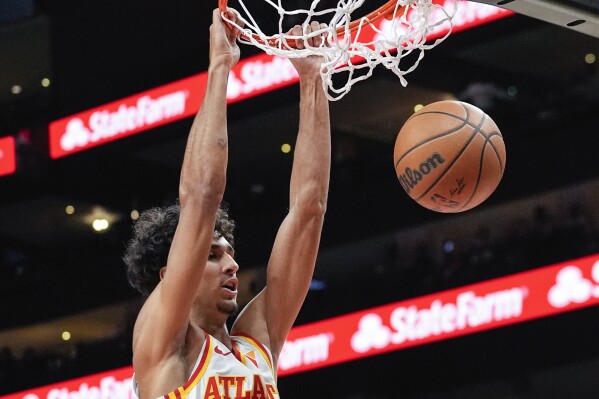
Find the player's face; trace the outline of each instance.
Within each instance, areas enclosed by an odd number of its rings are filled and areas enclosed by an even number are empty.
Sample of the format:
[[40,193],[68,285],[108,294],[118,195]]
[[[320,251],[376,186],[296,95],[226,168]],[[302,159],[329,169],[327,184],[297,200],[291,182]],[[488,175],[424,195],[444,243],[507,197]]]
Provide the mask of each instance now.
[[238,310],[237,297],[238,279],[237,281],[236,273],[239,268],[234,259],[234,251],[232,247],[224,237],[220,237],[213,240],[200,288],[198,294],[200,302],[204,303],[210,308],[214,309],[214,305],[218,311],[227,315],[233,314]]

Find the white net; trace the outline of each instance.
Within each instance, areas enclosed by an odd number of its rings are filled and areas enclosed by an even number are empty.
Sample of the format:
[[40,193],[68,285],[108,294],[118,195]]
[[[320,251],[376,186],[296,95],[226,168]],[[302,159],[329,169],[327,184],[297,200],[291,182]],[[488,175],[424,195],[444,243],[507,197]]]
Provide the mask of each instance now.
[[[352,15],[364,4],[366,0],[339,0],[335,7],[319,7],[320,0],[312,0],[308,9],[285,10],[281,0],[264,0],[278,15],[278,32],[271,34],[264,33],[243,0],[238,0],[239,6],[235,10],[241,23],[237,24],[223,16],[228,23],[242,31],[241,42],[256,46],[269,54],[292,58],[313,55],[322,56],[321,74],[325,91],[329,100],[338,100],[349,92],[353,84],[370,77],[375,67],[381,65],[395,73],[404,87],[408,84],[405,75],[416,69],[426,50],[433,48],[451,33],[451,21],[457,6],[457,0],[447,0],[442,3],[432,0],[394,0],[379,9],[384,11],[363,16],[352,23]],[[290,19],[303,28],[303,35],[290,35],[288,27]],[[326,39],[320,46],[309,46],[307,39],[322,34]],[[311,21],[328,24],[324,29],[308,33]],[[431,42],[427,42],[427,37],[434,32],[445,32],[443,36]],[[298,40],[303,40],[305,48],[297,49],[294,44]]]

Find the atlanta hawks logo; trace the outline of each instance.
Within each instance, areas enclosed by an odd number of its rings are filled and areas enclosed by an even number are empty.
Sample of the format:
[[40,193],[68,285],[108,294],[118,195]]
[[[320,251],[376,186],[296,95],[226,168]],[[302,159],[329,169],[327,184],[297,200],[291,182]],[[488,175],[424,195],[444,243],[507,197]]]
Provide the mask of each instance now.
[[232,351],[223,352],[219,346],[215,346],[214,351],[216,353],[223,356],[227,356],[232,354],[240,361],[247,366],[247,360],[254,364],[255,367],[259,368],[258,362],[256,358],[256,354],[253,350],[246,353],[241,353],[237,350],[234,355]]
[[225,353],[226,352],[221,352],[223,351],[219,348],[221,347],[216,346],[214,350],[215,352],[215,353],[225,356],[232,354],[233,353],[229,351]]

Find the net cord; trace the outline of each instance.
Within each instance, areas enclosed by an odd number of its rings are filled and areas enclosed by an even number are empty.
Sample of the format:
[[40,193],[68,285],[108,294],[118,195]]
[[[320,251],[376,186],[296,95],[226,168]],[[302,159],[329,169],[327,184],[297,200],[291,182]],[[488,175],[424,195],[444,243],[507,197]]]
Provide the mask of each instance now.
[[[240,8],[243,12],[231,10],[237,14],[237,23],[222,14],[223,19],[242,33],[238,40],[242,43],[255,46],[269,54],[289,58],[298,58],[310,56],[318,56],[323,57],[320,71],[325,92],[329,100],[334,101],[341,99],[350,91],[353,85],[372,76],[374,69],[380,65],[392,71],[398,78],[404,88],[408,83],[405,76],[417,68],[426,51],[432,49],[447,38],[452,32],[451,21],[457,8],[457,0],[446,0],[442,6],[430,0],[397,0],[394,6],[385,11],[387,20],[380,23],[378,27],[365,16],[352,23],[352,14],[363,5],[364,0],[339,0],[336,7],[316,10],[320,0],[312,0],[309,9],[285,10],[281,1],[263,0],[278,13],[278,32],[270,36],[263,32],[243,0],[238,0]],[[283,31],[286,17],[299,16],[303,18],[301,35],[294,35]],[[444,24],[448,24],[448,30],[446,34],[429,44],[426,39],[430,33],[441,28]],[[312,21],[320,21],[330,19],[326,27],[308,33],[308,29]],[[311,46],[307,39],[322,35],[326,38],[319,46]],[[363,34],[366,27],[375,33],[371,41]],[[297,49],[295,43],[302,40],[305,48]],[[406,59],[414,52],[419,52],[410,60]],[[453,3],[453,7],[450,11],[447,3]]]

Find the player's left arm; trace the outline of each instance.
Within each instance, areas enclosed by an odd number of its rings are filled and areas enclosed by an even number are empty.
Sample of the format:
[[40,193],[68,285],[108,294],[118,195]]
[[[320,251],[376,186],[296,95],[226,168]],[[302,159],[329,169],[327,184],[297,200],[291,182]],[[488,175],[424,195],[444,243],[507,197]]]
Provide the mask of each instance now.
[[322,86],[322,82],[319,72],[322,59],[311,55],[310,57],[291,60],[300,76],[300,118],[290,182],[290,196],[289,211],[278,231],[268,265],[266,286],[262,292],[248,304],[238,318],[231,332],[244,332],[251,335],[269,347],[276,361],[288,334],[298,314],[308,292],[316,261],[327,203],[331,156],[331,143],[328,101]]

